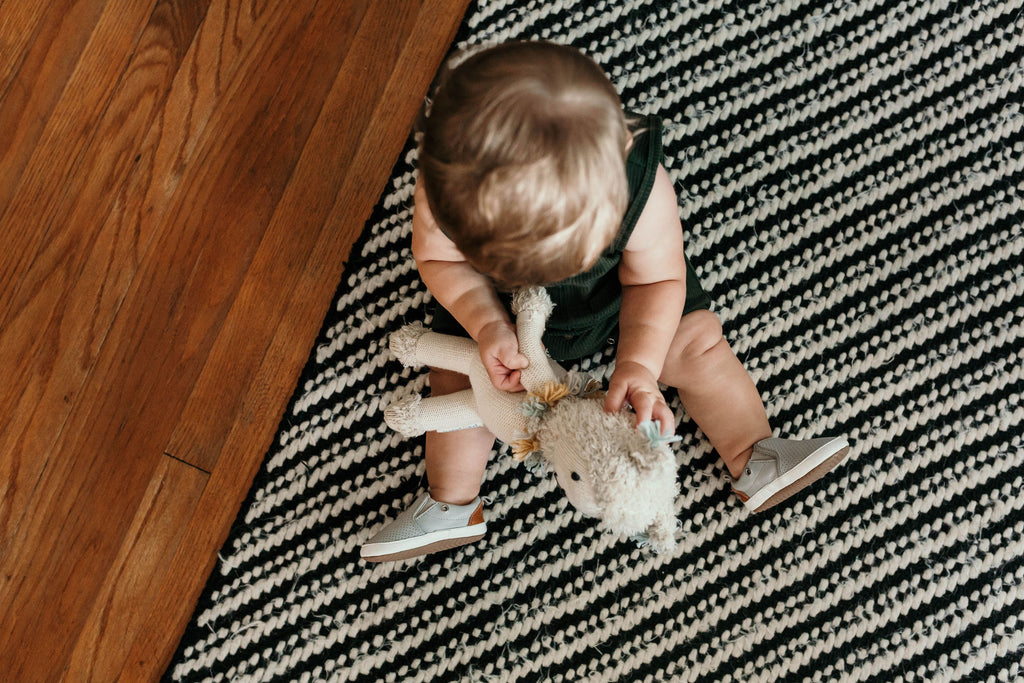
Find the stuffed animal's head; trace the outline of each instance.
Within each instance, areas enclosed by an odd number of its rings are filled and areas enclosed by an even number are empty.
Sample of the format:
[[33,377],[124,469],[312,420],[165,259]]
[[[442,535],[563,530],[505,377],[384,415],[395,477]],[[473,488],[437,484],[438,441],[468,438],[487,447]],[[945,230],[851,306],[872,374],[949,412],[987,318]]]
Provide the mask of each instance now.
[[624,412],[609,414],[604,411],[602,396],[572,395],[571,390],[568,395],[540,401],[540,409],[532,409],[531,428],[533,435],[529,450],[537,451],[542,463],[554,472],[569,501],[582,513],[599,519],[602,526],[611,531],[643,539],[658,553],[674,549],[676,523],[674,502],[678,492],[675,457],[653,423],[638,431],[633,413]]

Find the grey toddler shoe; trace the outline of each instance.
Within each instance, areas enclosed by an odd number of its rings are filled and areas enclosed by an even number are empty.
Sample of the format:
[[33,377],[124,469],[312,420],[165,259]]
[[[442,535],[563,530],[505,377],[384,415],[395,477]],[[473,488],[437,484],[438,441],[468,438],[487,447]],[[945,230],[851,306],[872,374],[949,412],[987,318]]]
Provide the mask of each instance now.
[[486,531],[482,501],[478,496],[471,504],[459,506],[435,501],[426,492],[411,506],[366,542],[361,548],[361,558],[371,562],[393,561],[415,557],[464,545],[482,539]]
[[765,439],[755,444],[751,458],[740,478],[734,482],[732,487],[749,511],[760,512],[779,503],[817,480],[841,462],[849,452],[849,444],[844,437],[830,437],[805,440],[796,440],[773,438]]

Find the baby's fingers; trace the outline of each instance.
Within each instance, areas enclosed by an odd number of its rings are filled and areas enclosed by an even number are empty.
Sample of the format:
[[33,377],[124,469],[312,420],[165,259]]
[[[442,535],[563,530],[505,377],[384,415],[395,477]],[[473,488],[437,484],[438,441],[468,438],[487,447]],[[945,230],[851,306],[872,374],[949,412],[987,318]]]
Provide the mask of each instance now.
[[500,388],[505,391],[512,392],[517,392],[525,390],[521,383],[521,372],[516,370],[506,375]]
[[605,412],[612,413],[618,412],[625,404],[628,386],[623,383],[618,383],[613,380],[610,383],[606,395],[604,406]]
[[652,419],[660,422],[661,426],[661,432],[663,436],[669,436],[674,433],[675,417],[674,413],[662,397],[660,401],[655,402],[652,412]]
[[523,390],[521,383],[521,372],[518,370],[512,370],[499,363],[494,363],[485,366],[492,384],[500,390],[514,392]]
[[629,399],[636,415],[636,424],[638,425],[654,418],[654,414],[657,403],[662,402],[659,397],[647,392],[638,392]]
[[667,436],[672,434],[674,430],[675,419],[674,414],[667,404],[663,396],[659,393],[654,393],[646,391],[637,391],[627,398],[634,411],[637,426],[646,421],[660,421],[662,435]]
[[501,361],[504,366],[510,369],[518,370],[527,368],[529,365],[529,359],[524,355],[518,352],[504,353],[500,358]]

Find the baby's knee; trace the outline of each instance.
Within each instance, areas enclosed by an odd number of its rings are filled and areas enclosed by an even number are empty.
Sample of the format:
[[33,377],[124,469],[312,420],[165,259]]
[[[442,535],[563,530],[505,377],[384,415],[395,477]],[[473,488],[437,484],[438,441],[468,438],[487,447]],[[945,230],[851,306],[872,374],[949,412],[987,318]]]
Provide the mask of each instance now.
[[724,342],[723,329],[720,321],[716,315],[708,310],[699,310],[688,314],[682,318],[675,340],[674,351],[685,358],[694,358],[702,355]]
[[707,366],[721,344],[726,344],[721,324],[716,315],[706,310],[699,310],[686,315],[682,319],[667,356],[660,380],[666,384],[677,387],[693,379],[695,371]]
[[429,382],[432,396],[442,396],[471,388],[469,377],[463,374],[448,370],[429,368]]

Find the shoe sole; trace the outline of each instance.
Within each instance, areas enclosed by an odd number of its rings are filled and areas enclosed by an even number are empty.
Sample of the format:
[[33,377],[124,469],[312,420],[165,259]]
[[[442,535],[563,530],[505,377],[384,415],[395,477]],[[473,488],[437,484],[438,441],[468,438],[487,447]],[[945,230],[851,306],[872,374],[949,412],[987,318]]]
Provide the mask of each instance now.
[[815,451],[797,467],[787,473],[745,502],[746,507],[754,513],[759,513],[780,503],[818,480],[844,460],[851,448],[845,438],[836,438],[820,447]]
[[421,556],[454,548],[481,540],[486,535],[486,524],[479,524],[456,530],[450,530],[445,533],[468,534],[470,535],[450,535],[425,544],[419,544],[422,539],[412,539],[408,541],[399,541],[377,544],[373,546],[364,546],[361,550],[361,558],[368,562],[383,562],[403,560]]

